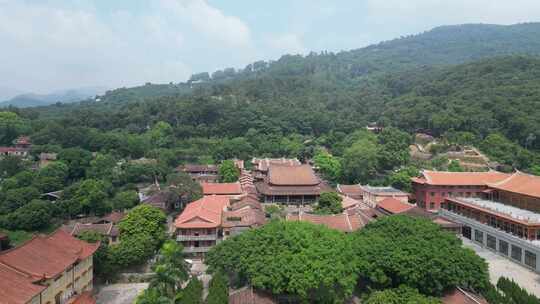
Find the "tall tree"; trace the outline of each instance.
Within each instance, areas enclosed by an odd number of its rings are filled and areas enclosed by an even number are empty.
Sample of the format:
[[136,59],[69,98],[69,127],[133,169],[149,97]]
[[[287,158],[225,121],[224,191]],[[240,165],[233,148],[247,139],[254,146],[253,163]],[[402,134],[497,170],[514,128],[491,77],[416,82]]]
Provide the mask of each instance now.
[[220,272],[218,272],[213,275],[211,280],[209,284],[209,291],[208,295],[206,299],[206,304],[228,304],[229,292],[227,278]]
[[343,170],[345,179],[351,183],[356,183],[360,182],[365,183],[375,176],[378,168],[378,149],[377,144],[369,140],[364,139],[354,143],[351,147],[350,147],[345,150],[343,158]]
[[240,175],[240,171],[236,166],[232,160],[225,160],[219,165],[218,172],[220,180],[220,182],[229,183],[238,181],[238,179]]
[[342,204],[342,199],[340,195],[335,192],[325,192],[321,194],[318,202],[314,209],[315,212],[319,214],[338,214],[343,211]]

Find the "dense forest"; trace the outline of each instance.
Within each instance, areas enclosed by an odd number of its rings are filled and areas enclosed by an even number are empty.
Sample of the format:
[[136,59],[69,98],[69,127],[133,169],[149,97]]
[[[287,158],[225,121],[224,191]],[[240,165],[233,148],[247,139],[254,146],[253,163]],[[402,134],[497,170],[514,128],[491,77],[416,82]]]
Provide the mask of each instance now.
[[[0,214],[8,215],[37,198],[39,193],[66,188],[66,204],[94,188],[102,189],[100,196],[108,199],[107,205],[78,204],[66,217],[78,212],[99,213],[115,208],[115,195],[125,191],[133,191],[132,183],[158,180],[165,182],[176,166],[186,162],[213,163],[232,158],[249,159],[254,156],[296,157],[303,161],[313,160],[330,182],[388,184],[407,190],[408,178],[423,168],[460,170],[459,166],[437,159],[419,163],[411,160],[408,150],[415,132],[429,133],[439,138],[446,145],[474,145],[510,170],[517,169],[540,174],[540,57],[540,24],[521,24],[512,26],[472,25],[441,27],[428,32],[348,52],[312,54],[305,56],[286,55],[274,62],[256,62],[241,70],[231,69],[194,75],[187,83],[151,85],[113,90],[94,100],[73,104],[21,109],[10,107],[0,113],[0,145],[9,146],[18,136],[29,135],[33,144],[31,155],[36,160],[40,152],[56,152],[61,164],[43,171],[31,171],[28,162],[0,161],[3,194]],[[385,128],[379,135],[368,132],[365,127],[373,122]],[[156,161],[149,166],[130,162],[143,157]]]
[[[158,246],[164,231],[139,231],[136,227],[146,227],[145,218],[153,218],[157,224],[164,222],[163,216],[144,206],[138,206],[138,186],[159,183],[162,188],[190,201],[200,196],[200,186],[184,174],[174,172],[178,165],[186,163],[216,163],[235,158],[248,160],[252,157],[295,157],[304,162],[311,161],[329,183],[362,183],[391,185],[410,192],[410,178],[425,168],[456,171],[464,170],[458,164],[443,158],[424,160],[411,159],[409,148],[416,132],[431,134],[438,140],[437,150],[450,149],[454,146],[475,146],[508,171],[517,169],[540,175],[540,24],[530,23],[511,26],[471,25],[440,27],[428,32],[398,39],[356,50],[336,53],[324,52],[305,55],[286,55],[275,61],[258,61],[238,70],[229,68],[211,73],[197,73],[184,83],[148,84],[133,88],[120,88],[84,102],[21,109],[12,106],[0,110],[0,146],[11,146],[19,136],[29,136],[33,144],[28,159],[10,156],[0,159],[0,230],[11,234],[51,230],[64,220],[83,215],[104,215],[111,211],[135,208],[121,228],[124,238],[120,245],[111,247],[99,271],[107,273],[145,261]],[[415,282],[408,283],[412,289],[401,290],[397,282],[378,282],[375,274],[368,278],[376,286],[392,287],[391,293],[418,296],[439,296],[452,286],[435,286],[429,290],[418,290]],[[337,290],[339,299],[350,295],[358,274],[344,268],[344,273],[352,278]],[[37,164],[41,152],[56,153],[56,161],[40,168]],[[61,197],[54,205],[44,201],[42,193],[63,190]],[[368,124],[382,128],[380,132],[367,131]],[[354,237],[365,238],[359,245],[373,241],[361,233]],[[223,270],[233,270],[232,265],[212,265]],[[289,291],[306,296],[311,289]],[[394,269],[388,269],[387,278],[395,278]],[[358,261],[366,260],[369,250],[365,251]],[[200,289],[197,281],[193,283],[194,294]],[[329,241],[336,237],[334,232],[328,232]],[[391,296],[374,293],[373,298]],[[221,180],[230,180],[224,173]],[[374,257],[388,254],[382,251]],[[142,237],[146,242],[135,242]],[[359,247],[354,256],[364,249]]]

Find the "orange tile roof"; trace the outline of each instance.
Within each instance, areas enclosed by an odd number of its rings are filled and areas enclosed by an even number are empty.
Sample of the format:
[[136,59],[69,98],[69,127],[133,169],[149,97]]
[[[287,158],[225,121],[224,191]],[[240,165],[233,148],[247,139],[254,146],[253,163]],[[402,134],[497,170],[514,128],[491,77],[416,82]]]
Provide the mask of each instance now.
[[253,208],[250,206],[246,206],[237,210],[224,211],[222,216],[223,218],[223,227],[231,228],[232,227],[256,227],[264,225],[266,223],[266,219],[265,212],[260,208]]
[[342,199],[342,208],[345,209],[353,208],[358,206],[362,204],[361,202],[357,200],[350,197],[344,195],[340,195],[340,196]]
[[445,296],[441,299],[443,304],[489,304],[485,299],[480,296],[466,291],[460,288],[457,288]]
[[203,194],[206,195],[237,195],[242,193],[242,190],[241,185],[239,182],[233,183],[206,183],[202,182],[201,185],[203,190]]
[[76,262],[85,259],[94,253],[99,246],[100,243],[90,244],[73,237],[68,233],[60,229],[48,236],[37,236],[16,248],[0,253],[0,263],[8,265],[12,268],[31,276],[35,281],[45,278],[52,278],[59,274]]
[[251,287],[244,287],[244,288],[230,292],[228,300],[229,304],[272,304],[279,303],[273,299],[272,295],[266,292],[255,290]]
[[19,304],[29,303],[33,297],[37,296],[47,287],[38,285],[32,283],[33,279],[29,276],[15,270],[7,266],[0,263],[0,303]]
[[[94,253],[100,245],[99,243],[91,244],[75,238],[64,231],[60,229],[50,235],[46,236],[41,235],[35,237],[18,247],[0,253],[0,303],[20,304],[27,303],[45,289],[45,286],[34,284],[41,280],[52,278],[63,272],[76,262],[85,259]],[[79,304],[87,304],[87,302],[82,302]]]
[[119,222],[125,217],[126,213],[125,213],[121,211],[115,211],[101,218],[100,220],[113,223],[115,224]]
[[496,183],[489,183],[488,186],[494,189],[506,191],[525,195],[533,197],[540,198],[540,176],[536,176],[520,172],[516,172],[508,178]]
[[510,174],[495,171],[481,172],[455,172],[433,171],[426,170],[422,172],[422,177],[411,178],[413,182],[423,184],[447,186],[483,186],[489,183],[496,183],[508,178]]
[[414,205],[400,201],[400,200],[390,197],[389,197],[377,203],[377,207],[392,214],[397,214],[405,212],[415,207]]
[[304,186],[312,186],[320,184],[320,181],[315,174],[312,168],[308,165],[287,166],[279,165],[271,165],[269,169],[268,178],[269,184],[281,186],[293,186],[297,185]]
[[340,214],[332,215],[320,215],[302,212],[296,214],[291,214],[287,215],[286,220],[291,221],[305,221],[310,222],[314,224],[324,225],[331,229],[339,230],[343,232],[352,232],[357,230],[365,225],[364,220],[359,218],[359,216],[355,213],[351,213],[345,212]]
[[351,185],[338,184],[336,188],[338,192],[350,197],[355,198],[362,198],[363,192],[363,190],[361,189],[359,184]]
[[86,291],[77,296],[67,303],[68,304],[95,304],[96,302],[96,300],[90,291]]
[[222,213],[225,207],[229,205],[230,200],[228,196],[222,196],[214,195],[212,196],[206,196],[187,205],[183,212],[175,219],[175,227],[187,229],[192,228],[212,228],[219,227],[222,222]]

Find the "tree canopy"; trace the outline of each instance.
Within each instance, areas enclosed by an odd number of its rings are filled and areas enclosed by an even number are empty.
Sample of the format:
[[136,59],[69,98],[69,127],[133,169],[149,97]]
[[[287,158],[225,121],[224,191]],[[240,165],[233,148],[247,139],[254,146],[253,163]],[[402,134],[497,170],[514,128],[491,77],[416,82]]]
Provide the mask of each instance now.
[[237,182],[240,175],[240,171],[236,166],[232,160],[225,160],[218,166],[218,171],[220,182],[226,183]]
[[395,288],[401,285],[406,285],[419,291],[424,294],[438,296],[458,286],[472,289],[481,292],[489,286],[489,279],[486,262],[472,251],[461,246],[461,241],[454,235],[441,230],[439,226],[427,220],[405,216],[393,216],[381,219],[368,225],[354,235],[354,247],[357,255],[361,280],[376,289]]
[[331,230],[323,226],[302,222],[294,222],[274,221],[258,229],[247,231],[240,235],[222,242],[210,250],[207,256],[206,260],[212,271],[222,271],[234,279],[234,283],[248,282],[256,288],[267,290],[275,294],[285,294],[305,300],[328,303],[342,303],[345,298],[351,296],[357,280],[357,270],[354,262],[354,252],[350,242],[341,232]]
[[342,204],[342,199],[340,195],[335,192],[325,192],[320,195],[320,197],[318,201],[314,208],[314,212],[320,214],[338,214],[343,211]]

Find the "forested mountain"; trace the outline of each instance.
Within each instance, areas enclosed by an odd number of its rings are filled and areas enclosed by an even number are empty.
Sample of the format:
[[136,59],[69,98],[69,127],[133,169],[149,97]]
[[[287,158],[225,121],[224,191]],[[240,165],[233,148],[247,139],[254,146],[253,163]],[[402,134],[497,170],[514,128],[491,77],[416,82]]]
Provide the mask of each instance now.
[[[540,150],[540,59],[533,55],[540,52],[540,23],[509,26],[473,25],[441,27],[420,35],[407,37],[350,52],[313,54],[304,57],[287,55],[274,62],[256,62],[239,71],[232,69],[194,75],[188,83],[155,85],[149,84],[139,87],[113,90],[104,95],[99,102],[85,102],[69,105],[59,105],[14,111],[30,123],[32,140],[37,144],[54,144],[64,147],[81,147],[91,151],[112,150],[124,157],[149,156],[150,151],[157,148],[174,148],[183,160],[204,161],[253,155],[308,157],[310,146],[326,146],[334,155],[341,156],[347,147],[359,139],[351,134],[372,122],[395,127],[411,133],[419,130],[481,147],[495,142],[499,148],[491,147],[492,157],[514,167],[527,169],[539,161],[535,151]],[[169,135],[166,142],[156,145],[147,140],[156,127]],[[515,53],[528,55],[491,56]]]
[[[101,98],[102,103],[139,101],[150,98],[190,93],[194,87],[257,79],[268,77],[287,81],[289,77],[301,77],[322,89],[338,86],[352,86],[370,79],[370,77],[390,72],[402,71],[425,66],[437,66],[459,64],[496,56],[511,55],[540,55],[540,23],[525,23],[507,26],[482,24],[473,24],[438,27],[423,33],[383,42],[359,49],[334,53],[330,52],[312,53],[306,56],[298,56],[286,55],[275,61],[259,61],[248,65],[242,69],[227,68],[210,74],[205,72],[192,75],[191,79],[186,83],[172,84],[151,84],[130,88],[122,88],[110,91]],[[67,110],[63,107],[52,112]],[[45,109],[48,113],[52,109]]]
[[105,93],[106,88],[102,87],[84,87],[86,88],[81,88],[59,91],[48,94],[35,94],[31,93],[25,94],[20,94],[6,101],[0,102],[0,107],[14,106],[22,108],[27,107],[47,106],[56,103],[71,103],[80,101],[88,98],[92,98],[96,96]]

